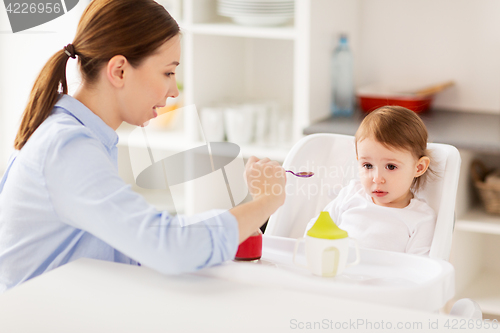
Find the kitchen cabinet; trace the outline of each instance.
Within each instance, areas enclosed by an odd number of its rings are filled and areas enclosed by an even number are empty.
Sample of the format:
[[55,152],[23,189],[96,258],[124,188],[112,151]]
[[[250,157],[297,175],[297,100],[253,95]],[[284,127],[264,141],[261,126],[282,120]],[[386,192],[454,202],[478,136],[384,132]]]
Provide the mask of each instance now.
[[[500,215],[494,215],[486,213],[480,203],[470,177],[470,164],[476,158],[482,160],[487,166],[500,168],[500,116],[496,115],[436,110],[421,115],[429,133],[429,141],[434,142],[451,144],[459,149],[462,160],[459,185],[457,190],[456,217],[450,261],[455,266],[456,280],[456,293],[455,300],[463,298],[471,298],[479,304],[485,317],[494,316],[500,316],[500,260],[498,254],[500,250]],[[353,135],[363,118],[362,112],[357,112],[353,118],[330,118],[305,128],[304,133],[309,134],[325,132]]]
[[[182,23],[184,44],[184,71],[185,105],[195,104],[198,109],[220,102],[263,100],[273,100],[279,103],[283,115],[291,118],[291,141],[288,146],[269,152],[271,156],[281,158],[291,145],[302,136],[302,129],[311,123],[327,116],[329,111],[329,68],[330,52],[333,45],[331,39],[344,28],[343,21],[336,21],[331,17],[323,13],[338,12],[341,6],[344,13],[355,12],[357,4],[324,0],[295,0],[295,18],[288,26],[270,27],[257,27],[236,25],[229,19],[216,15],[216,0],[184,0],[183,5],[184,14]],[[186,129],[191,140],[197,138],[194,120],[187,120]],[[244,154],[250,154],[257,146],[242,147]]]

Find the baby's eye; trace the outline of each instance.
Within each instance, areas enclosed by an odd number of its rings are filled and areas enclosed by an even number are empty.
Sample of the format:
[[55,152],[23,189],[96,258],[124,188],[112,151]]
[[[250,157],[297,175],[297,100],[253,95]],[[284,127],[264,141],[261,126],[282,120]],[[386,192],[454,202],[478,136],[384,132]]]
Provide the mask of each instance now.
[[364,165],[363,163],[363,168],[368,169],[372,169],[373,166],[369,163],[365,163]]
[[390,170],[395,170],[397,167],[396,166],[392,164],[389,164],[385,167]]

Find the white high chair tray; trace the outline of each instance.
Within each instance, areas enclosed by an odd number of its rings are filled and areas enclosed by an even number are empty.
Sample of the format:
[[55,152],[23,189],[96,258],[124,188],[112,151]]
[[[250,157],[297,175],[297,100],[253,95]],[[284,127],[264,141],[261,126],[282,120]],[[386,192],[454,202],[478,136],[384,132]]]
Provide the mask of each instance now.
[[[263,235],[263,252],[261,260],[253,262],[227,262],[221,265],[202,270],[194,274],[220,278],[259,285],[264,285],[310,292],[356,300],[429,311],[436,311],[443,307],[454,295],[454,269],[451,264],[443,260],[394,252],[364,249],[360,249],[360,262],[357,266],[347,267],[340,276],[332,277],[321,277],[313,275],[308,269],[293,264],[293,253],[296,239]],[[305,264],[304,243],[298,248],[297,263]],[[355,251],[351,247],[348,262],[354,261]]]

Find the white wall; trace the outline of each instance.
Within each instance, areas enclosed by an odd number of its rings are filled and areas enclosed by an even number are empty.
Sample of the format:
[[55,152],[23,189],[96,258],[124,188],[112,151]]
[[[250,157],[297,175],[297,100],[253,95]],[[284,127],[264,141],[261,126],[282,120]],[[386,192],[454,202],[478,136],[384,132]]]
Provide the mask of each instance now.
[[[66,14],[52,21],[23,32],[12,33],[5,7],[0,3],[0,175],[4,171],[8,158],[13,150],[13,142],[20,122],[20,118],[26,104],[33,84],[39,72],[47,60],[57,51],[73,40],[79,18],[88,1],[80,0],[77,6]],[[78,85],[79,80],[76,69],[76,60],[70,59],[67,68],[68,84],[70,92],[74,91]]]
[[362,0],[360,17],[361,21],[361,44],[357,60],[359,85],[378,81],[387,82],[412,82],[419,84],[438,82],[451,79],[456,81],[455,87],[437,96],[435,107],[459,110],[476,111],[500,114],[500,0]]

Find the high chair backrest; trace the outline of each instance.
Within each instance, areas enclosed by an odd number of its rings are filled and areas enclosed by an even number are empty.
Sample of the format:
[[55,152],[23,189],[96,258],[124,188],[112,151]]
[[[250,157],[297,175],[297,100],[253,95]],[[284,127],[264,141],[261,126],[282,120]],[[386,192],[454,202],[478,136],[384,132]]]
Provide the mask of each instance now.
[[[316,174],[310,178],[301,178],[291,175],[287,176],[286,199],[284,204],[270,218],[264,234],[284,237],[295,238],[303,236],[307,223],[321,211],[332,200],[337,196],[341,188],[345,186],[354,178],[359,178],[353,136],[334,134],[314,134],[305,137],[294,145],[283,163],[283,168],[295,171],[311,171]],[[454,214],[461,160],[458,150],[452,145],[429,143],[428,147],[431,157],[431,167],[437,175],[429,175],[426,183],[416,194],[419,198],[424,200],[433,208],[437,215],[436,226],[429,257],[448,260],[451,248],[451,244],[454,222]]]

